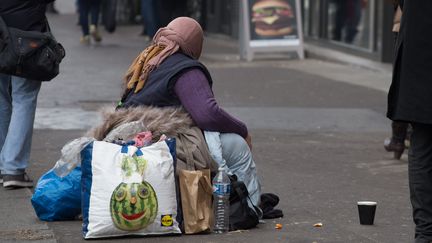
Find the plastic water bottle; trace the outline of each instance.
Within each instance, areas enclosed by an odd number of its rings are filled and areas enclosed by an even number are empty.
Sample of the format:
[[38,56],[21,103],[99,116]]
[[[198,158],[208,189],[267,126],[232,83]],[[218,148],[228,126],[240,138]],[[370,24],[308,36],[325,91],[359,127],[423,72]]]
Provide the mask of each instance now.
[[214,226],[213,233],[223,233],[228,232],[229,228],[229,199],[231,188],[230,180],[226,172],[225,168],[220,167],[218,172],[216,176],[214,177],[213,182],[213,193],[214,199],[213,197],[214,220]]

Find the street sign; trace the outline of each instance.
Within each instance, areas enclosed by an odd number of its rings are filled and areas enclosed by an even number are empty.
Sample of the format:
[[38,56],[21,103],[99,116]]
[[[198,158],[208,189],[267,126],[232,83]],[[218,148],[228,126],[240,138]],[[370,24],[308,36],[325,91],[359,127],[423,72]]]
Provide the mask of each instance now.
[[250,61],[254,58],[255,53],[266,53],[297,52],[299,59],[304,59],[304,52],[302,26],[302,21],[299,0],[241,0],[240,13],[240,54],[241,58]]

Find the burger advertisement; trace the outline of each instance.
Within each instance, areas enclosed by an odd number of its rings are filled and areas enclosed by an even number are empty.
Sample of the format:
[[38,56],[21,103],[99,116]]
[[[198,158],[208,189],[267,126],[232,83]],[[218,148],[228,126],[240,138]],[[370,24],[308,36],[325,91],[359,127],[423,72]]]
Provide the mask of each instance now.
[[295,12],[295,0],[249,0],[249,6],[251,6],[250,12],[251,20],[251,39],[286,39],[297,38],[297,26]]

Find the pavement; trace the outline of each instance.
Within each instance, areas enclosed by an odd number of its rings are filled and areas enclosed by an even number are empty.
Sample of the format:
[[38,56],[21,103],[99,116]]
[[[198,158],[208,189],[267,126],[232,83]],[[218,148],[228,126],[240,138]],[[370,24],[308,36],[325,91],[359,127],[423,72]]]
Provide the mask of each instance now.
[[[284,210],[284,218],[266,220],[255,229],[233,232],[223,235],[202,235],[94,240],[93,242],[111,241],[120,242],[243,242],[343,243],[350,242],[413,242],[414,226],[412,222],[407,177],[407,154],[403,155],[401,160],[393,160],[392,155],[383,150],[383,140],[390,134],[390,122],[385,118],[386,96],[391,76],[389,65],[379,69],[309,58],[302,60],[265,56],[251,62],[244,62],[239,59],[237,42],[227,37],[207,34],[201,60],[209,69],[214,81],[214,92],[220,105],[248,124],[253,141],[253,151],[264,192],[273,192],[281,198],[277,208]],[[119,26],[114,34],[103,33],[103,42],[97,45],[83,46],[79,44],[80,30],[76,24],[77,18],[72,12],[59,15],[50,15],[49,19],[55,36],[65,47],[67,55],[61,65],[61,74],[53,80],[43,84],[40,94],[36,117],[31,158],[28,173],[35,180],[52,167],[60,156],[60,150],[67,141],[82,136],[85,131],[100,121],[99,110],[102,106],[114,104],[120,97],[122,76],[133,59],[149,43],[140,35],[141,26]],[[0,242],[83,242],[81,231],[81,221],[44,222],[37,219],[30,202],[32,189],[8,190],[0,189]],[[374,226],[364,226],[359,224],[356,202],[362,200],[372,200],[378,203]],[[276,222],[283,225],[281,230],[274,229]],[[322,227],[313,227],[317,223],[322,223]],[[60,1],[58,5],[67,4],[66,1]]]

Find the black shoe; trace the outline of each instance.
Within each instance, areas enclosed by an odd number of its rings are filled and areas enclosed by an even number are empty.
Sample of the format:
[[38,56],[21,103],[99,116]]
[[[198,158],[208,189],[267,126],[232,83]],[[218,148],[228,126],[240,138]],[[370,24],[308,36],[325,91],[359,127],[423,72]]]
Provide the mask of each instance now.
[[262,209],[270,207],[273,208],[279,203],[279,197],[276,195],[272,193],[262,193],[260,197],[260,208]]
[[261,202],[259,206],[263,213],[262,219],[268,219],[279,218],[283,217],[283,213],[282,210],[278,209],[274,209],[274,208],[279,202],[279,197],[276,195],[272,193],[262,193],[260,197]]
[[33,187],[33,180],[30,179],[26,173],[19,175],[3,175],[3,187],[8,189],[21,188],[26,188]]

